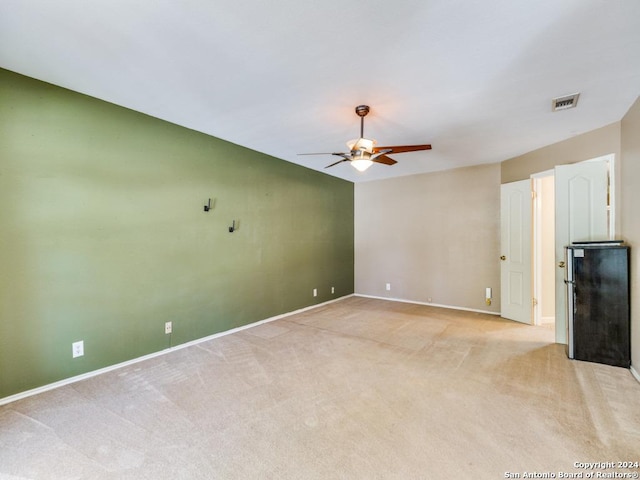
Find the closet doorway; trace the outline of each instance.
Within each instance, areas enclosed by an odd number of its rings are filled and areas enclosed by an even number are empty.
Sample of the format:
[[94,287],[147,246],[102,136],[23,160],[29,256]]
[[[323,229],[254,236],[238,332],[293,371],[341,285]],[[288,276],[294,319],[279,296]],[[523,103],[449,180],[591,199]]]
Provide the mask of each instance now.
[[533,272],[533,324],[542,325],[555,329],[555,289],[555,204],[554,171],[550,170],[532,176],[533,204],[533,261],[534,265]]

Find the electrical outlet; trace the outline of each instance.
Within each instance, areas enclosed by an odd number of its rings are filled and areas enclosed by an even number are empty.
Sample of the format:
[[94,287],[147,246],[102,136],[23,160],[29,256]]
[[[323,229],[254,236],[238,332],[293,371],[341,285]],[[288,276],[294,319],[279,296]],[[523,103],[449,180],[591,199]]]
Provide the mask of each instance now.
[[165,322],[165,334],[171,334],[172,332],[172,323],[170,320],[169,322]]
[[390,283],[386,283],[386,290],[389,291],[391,290],[391,285]]
[[313,291],[313,296],[316,297],[317,297],[317,288],[314,288]]
[[430,297],[428,297],[427,302],[430,303],[432,302],[432,298]]
[[82,341],[79,341],[72,343],[72,358],[74,358],[79,357],[84,355],[84,342]]
[[331,293],[334,294],[335,292],[335,287],[332,286],[331,289]]

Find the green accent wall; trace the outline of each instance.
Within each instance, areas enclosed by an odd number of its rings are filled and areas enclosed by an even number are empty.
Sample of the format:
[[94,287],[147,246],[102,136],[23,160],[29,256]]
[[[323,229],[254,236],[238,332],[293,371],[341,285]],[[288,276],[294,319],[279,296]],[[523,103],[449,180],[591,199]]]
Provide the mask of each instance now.
[[[353,293],[354,277],[354,184],[173,124],[11,72],[0,70],[0,394],[1,398],[253,322]],[[83,339],[86,355],[72,360],[71,344]],[[173,321],[173,334],[164,335],[164,322]],[[213,199],[211,212],[202,211],[209,198]],[[238,228],[233,234],[227,230],[235,218]]]

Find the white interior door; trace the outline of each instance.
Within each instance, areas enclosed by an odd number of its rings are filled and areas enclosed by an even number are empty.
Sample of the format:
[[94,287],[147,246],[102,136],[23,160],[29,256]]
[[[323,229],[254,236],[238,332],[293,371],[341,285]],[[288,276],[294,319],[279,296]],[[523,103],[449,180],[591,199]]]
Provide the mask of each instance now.
[[501,317],[529,324],[532,324],[532,293],[531,288],[532,270],[532,207],[531,184],[530,179],[501,185]]
[[588,241],[607,240],[609,235],[607,194],[609,181],[608,174],[608,162],[604,160],[599,160],[555,167],[555,189],[556,211],[555,216],[556,224],[555,228],[556,274],[556,342],[567,344],[566,320],[567,316],[566,308],[565,273],[564,265],[565,259],[565,246],[577,241]]

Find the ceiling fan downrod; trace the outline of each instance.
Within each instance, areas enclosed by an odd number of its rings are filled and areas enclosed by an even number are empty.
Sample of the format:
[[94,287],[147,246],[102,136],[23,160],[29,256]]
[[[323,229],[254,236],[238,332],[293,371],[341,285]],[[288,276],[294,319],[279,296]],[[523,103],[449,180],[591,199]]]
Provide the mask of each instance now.
[[369,113],[370,109],[370,107],[366,105],[360,105],[355,108],[356,115],[357,114],[361,119],[361,120],[360,138],[364,138],[363,131],[364,121],[364,117]]

